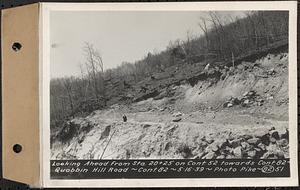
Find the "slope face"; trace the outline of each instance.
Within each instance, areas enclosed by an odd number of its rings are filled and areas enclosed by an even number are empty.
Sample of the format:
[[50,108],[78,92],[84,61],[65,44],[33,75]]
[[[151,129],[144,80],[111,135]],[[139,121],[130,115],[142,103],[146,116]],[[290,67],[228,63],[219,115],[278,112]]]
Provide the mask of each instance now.
[[[154,88],[153,93],[147,96],[140,96],[140,87],[147,83],[154,86],[157,80],[146,79],[132,89],[130,96],[136,98],[134,103],[125,104],[117,103],[105,109],[95,111],[87,117],[77,117],[69,121],[57,135],[65,139],[61,142],[53,141],[51,159],[110,159],[185,158],[209,159],[214,158],[288,158],[288,53],[282,53],[278,54],[270,54],[254,62],[243,62],[239,65],[225,72],[221,71],[222,76],[215,77],[216,67],[209,69],[205,75],[198,73],[197,68],[193,70],[194,74],[174,77],[173,82],[169,81],[167,85],[160,84],[161,88]],[[183,80],[192,76],[201,76],[192,80]],[[128,119],[125,123],[122,119],[124,114]],[[191,71],[185,71],[180,74],[182,75]]]

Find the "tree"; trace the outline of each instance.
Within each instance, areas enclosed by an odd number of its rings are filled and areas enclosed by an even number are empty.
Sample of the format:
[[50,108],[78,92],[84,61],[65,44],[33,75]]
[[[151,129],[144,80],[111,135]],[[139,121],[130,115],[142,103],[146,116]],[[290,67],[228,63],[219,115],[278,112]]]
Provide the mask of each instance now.
[[94,48],[92,44],[88,43],[85,43],[84,50],[86,54],[86,60],[85,64],[88,76],[89,79],[90,77],[93,87],[94,95],[97,100],[101,99],[100,98],[101,93],[105,101],[105,95],[104,76],[104,67],[102,58],[99,52]]
[[72,85],[73,83],[72,78],[65,78],[67,79],[62,79],[62,83],[64,87],[66,90],[69,103],[71,111],[71,114],[74,110],[73,95]]

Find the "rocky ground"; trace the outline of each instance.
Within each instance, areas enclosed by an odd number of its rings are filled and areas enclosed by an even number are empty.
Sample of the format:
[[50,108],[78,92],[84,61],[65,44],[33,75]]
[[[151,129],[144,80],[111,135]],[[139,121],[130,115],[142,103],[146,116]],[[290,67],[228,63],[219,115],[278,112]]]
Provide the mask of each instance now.
[[[51,159],[123,159],[176,158],[208,159],[237,158],[289,158],[288,117],[288,53],[275,54],[270,54],[253,62],[245,62],[225,72],[221,72],[222,76],[218,81],[213,77],[191,83],[191,81],[183,81],[179,83],[175,83],[149,97],[136,96],[133,104],[115,104],[105,109],[95,111],[87,117],[78,117],[68,121],[58,133],[51,148]],[[127,116],[127,122],[123,121],[122,115]],[[218,68],[214,68],[208,72],[214,73]]]

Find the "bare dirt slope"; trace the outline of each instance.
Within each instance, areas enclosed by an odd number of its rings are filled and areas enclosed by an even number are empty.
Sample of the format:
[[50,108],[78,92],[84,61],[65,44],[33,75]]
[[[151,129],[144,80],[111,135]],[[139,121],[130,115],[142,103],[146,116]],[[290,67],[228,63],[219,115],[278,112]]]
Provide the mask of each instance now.
[[[68,122],[61,132],[61,140],[52,144],[51,159],[112,159],[185,158],[205,159],[218,158],[289,158],[288,148],[288,53],[275,54],[270,54],[252,63],[245,62],[231,69],[219,80],[212,79],[200,80],[196,84],[184,83],[177,83],[168,87],[168,93],[163,90],[151,97],[131,104],[115,104],[106,109],[95,111],[86,118],[75,118]],[[124,123],[121,117],[125,114],[128,120]]]

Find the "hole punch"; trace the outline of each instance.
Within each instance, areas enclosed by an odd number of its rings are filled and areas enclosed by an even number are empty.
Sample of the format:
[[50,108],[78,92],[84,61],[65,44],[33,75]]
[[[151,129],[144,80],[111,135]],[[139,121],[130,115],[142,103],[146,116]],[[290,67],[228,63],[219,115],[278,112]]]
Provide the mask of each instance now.
[[22,146],[19,144],[15,144],[13,147],[13,151],[16,153],[20,153],[22,150]]
[[18,42],[14,42],[12,46],[12,49],[16,52],[20,51],[22,47],[22,45]]

